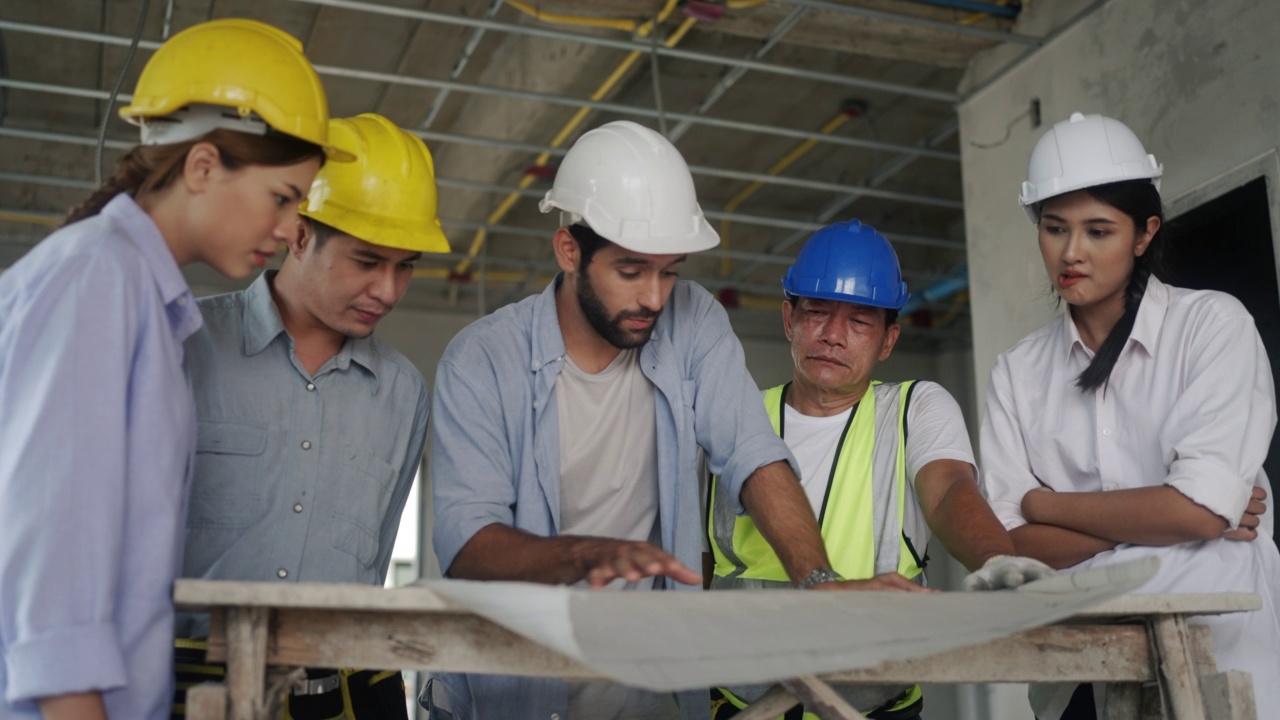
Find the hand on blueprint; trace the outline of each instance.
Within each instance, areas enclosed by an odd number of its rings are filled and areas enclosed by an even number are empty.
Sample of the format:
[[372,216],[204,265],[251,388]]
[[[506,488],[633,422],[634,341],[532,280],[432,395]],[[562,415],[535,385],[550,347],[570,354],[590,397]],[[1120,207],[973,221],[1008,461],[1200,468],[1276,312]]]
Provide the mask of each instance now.
[[1253,486],[1251,498],[1235,530],[1224,530],[1223,538],[1231,540],[1252,541],[1258,537],[1257,529],[1261,521],[1261,515],[1265,514],[1267,507],[1264,502],[1267,497],[1266,491],[1261,487]]
[[623,578],[628,582],[636,582],[646,577],[664,575],[686,584],[697,585],[702,583],[701,575],[686,566],[670,554],[647,542],[627,541],[598,538],[583,538],[579,551],[587,569],[586,578],[592,588],[600,588],[617,578]]
[[969,574],[962,582],[962,590],[969,591],[1012,589],[1026,583],[1058,574],[1054,570],[1044,563],[1029,557],[1002,555],[997,555],[988,559],[979,570]]
[[815,585],[810,589],[819,590],[885,591],[922,592],[937,592],[935,590],[918,585],[900,574],[895,572],[879,574],[867,580],[848,580],[836,582],[829,582]]

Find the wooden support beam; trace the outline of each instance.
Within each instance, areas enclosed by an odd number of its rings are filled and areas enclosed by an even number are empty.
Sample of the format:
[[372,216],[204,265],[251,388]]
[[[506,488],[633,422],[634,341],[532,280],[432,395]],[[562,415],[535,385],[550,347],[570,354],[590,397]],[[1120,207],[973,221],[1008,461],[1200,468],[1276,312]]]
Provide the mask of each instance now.
[[228,708],[228,693],[226,685],[219,683],[201,683],[188,689],[186,695],[186,714],[187,720],[226,720]]
[[1163,689],[1172,717],[1176,720],[1205,720],[1204,704],[1196,671],[1196,663],[1191,648],[1190,634],[1184,616],[1158,616],[1151,620],[1155,643],[1160,656],[1159,669]]
[[791,692],[781,685],[775,685],[768,692],[747,708],[734,716],[736,720],[773,720],[797,705],[799,701]]
[[265,669],[268,645],[268,609],[259,607],[248,608],[232,607],[226,610],[226,630],[229,643],[226,680],[230,695],[230,720],[266,720],[264,696]]
[[807,712],[812,713],[825,720],[866,720],[865,716],[854,708],[828,684],[815,676],[803,676],[780,683],[803,703]]

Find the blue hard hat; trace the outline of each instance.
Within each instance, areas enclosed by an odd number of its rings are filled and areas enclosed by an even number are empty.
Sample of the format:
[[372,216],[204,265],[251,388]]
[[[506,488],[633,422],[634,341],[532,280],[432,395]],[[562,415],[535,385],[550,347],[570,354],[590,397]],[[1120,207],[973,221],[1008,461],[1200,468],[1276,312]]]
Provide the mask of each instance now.
[[855,220],[831,224],[815,232],[804,245],[795,262],[782,278],[782,286],[788,296],[804,297],[846,302],[895,310],[904,307],[909,297],[906,284],[902,279],[897,256],[888,240],[874,229]]

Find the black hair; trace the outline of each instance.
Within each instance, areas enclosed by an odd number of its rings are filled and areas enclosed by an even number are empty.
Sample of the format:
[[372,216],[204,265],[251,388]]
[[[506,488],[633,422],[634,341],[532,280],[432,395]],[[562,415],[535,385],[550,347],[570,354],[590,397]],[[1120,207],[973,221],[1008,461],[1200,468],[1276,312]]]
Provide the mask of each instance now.
[[[1160,259],[1162,246],[1159,240],[1161,229],[1157,229],[1143,254],[1134,258],[1134,264],[1126,288],[1124,300],[1125,310],[1096,353],[1088,366],[1076,379],[1076,386],[1082,391],[1094,390],[1105,385],[1132,331],[1149,279],[1153,274],[1159,277],[1164,274]],[[1130,217],[1139,236],[1145,233],[1149,217],[1159,218],[1163,229],[1165,214],[1158,190],[1149,180],[1129,180],[1094,186],[1083,190],[1091,197],[1115,208]]]
[[577,243],[580,251],[580,258],[578,271],[584,271],[598,251],[612,244],[609,240],[601,236],[588,226],[582,223],[576,223],[568,226],[568,230]]
[[[886,308],[882,308],[885,312],[885,327],[888,328],[898,321],[900,313],[898,309]],[[804,299],[800,296],[794,295],[784,292],[785,299],[792,304],[793,311],[798,308],[799,300]],[[868,307],[875,307],[873,306],[865,306]]]
[[307,216],[299,216],[311,227],[314,239],[314,249],[319,250],[331,238],[342,233],[341,231],[327,224]]

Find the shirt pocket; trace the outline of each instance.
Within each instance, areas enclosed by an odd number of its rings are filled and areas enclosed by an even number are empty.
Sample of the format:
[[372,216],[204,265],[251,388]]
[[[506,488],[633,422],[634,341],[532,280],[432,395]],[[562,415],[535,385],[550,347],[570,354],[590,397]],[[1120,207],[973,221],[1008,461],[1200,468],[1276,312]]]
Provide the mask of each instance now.
[[391,489],[397,474],[392,466],[377,456],[349,445],[341,447],[342,476],[344,481],[335,494],[336,503],[331,513],[330,542],[335,549],[354,556],[365,568],[372,569],[377,559],[379,547],[379,532],[389,508]]
[[188,527],[238,529],[246,527],[260,519],[265,512],[262,490],[263,486],[264,456],[268,439],[267,425],[252,423],[199,421],[198,426],[195,471],[196,481],[193,486],[188,511]]

